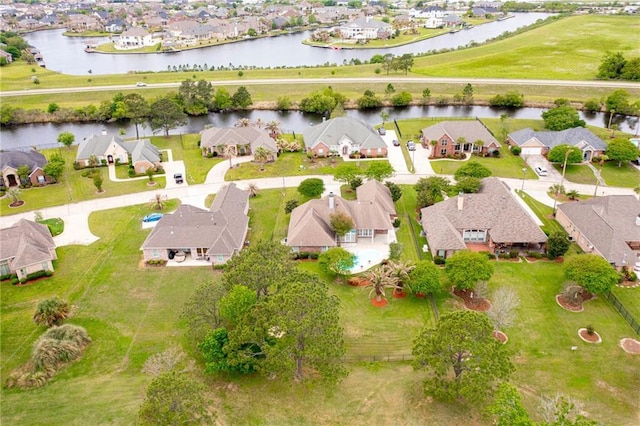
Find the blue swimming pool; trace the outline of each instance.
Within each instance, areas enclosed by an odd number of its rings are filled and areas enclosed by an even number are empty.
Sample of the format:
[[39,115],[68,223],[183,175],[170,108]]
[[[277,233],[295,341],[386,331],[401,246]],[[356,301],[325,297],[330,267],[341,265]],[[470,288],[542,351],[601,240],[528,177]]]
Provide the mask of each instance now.
[[367,250],[358,251],[356,254],[355,266],[351,270],[351,272],[359,272],[368,269],[373,266],[378,264],[385,258],[385,254],[377,250],[373,249],[365,249]]

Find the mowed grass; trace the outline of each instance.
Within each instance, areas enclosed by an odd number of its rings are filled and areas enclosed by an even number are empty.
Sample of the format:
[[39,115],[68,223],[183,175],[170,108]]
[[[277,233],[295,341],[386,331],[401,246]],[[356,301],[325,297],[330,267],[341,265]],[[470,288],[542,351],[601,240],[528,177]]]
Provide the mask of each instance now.
[[547,234],[556,231],[563,231],[562,226],[557,222],[553,216],[553,208],[546,205],[536,200],[524,191],[516,190],[516,192],[543,223],[541,229]]
[[[71,246],[59,248],[54,277],[23,287],[11,286],[8,281],[2,282],[2,352],[2,378],[3,384],[10,372],[28,359],[33,342],[45,329],[34,324],[31,317],[39,300],[56,295],[76,306],[76,313],[69,322],[85,327],[93,340],[82,359],[63,369],[43,388],[26,391],[3,389],[2,424],[102,424],[106,423],[133,424],[149,378],[140,373],[141,366],[150,355],[181,343],[183,335],[179,317],[183,303],[196,287],[213,277],[210,268],[142,268],[139,249],[149,230],[142,230],[140,218],[147,212],[148,206],[142,205],[93,213],[90,218],[91,231],[102,238],[90,246]],[[47,410],[40,409],[46,400]]]
[[637,35],[640,31],[640,22],[634,17],[628,16],[581,15],[569,17],[515,36],[471,49],[417,58],[412,70],[414,73],[432,76],[478,77],[569,80],[574,79],[590,80],[595,78],[600,63],[606,52],[622,51],[625,57],[640,56],[640,45],[637,41]]
[[635,188],[640,185],[640,171],[634,167],[630,162],[623,162],[621,167],[619,167],[616,161],[609,161],[605,163],[601,172],[601,176],[609,186],[617,186],[622,187]]
[[[576,183],[585,184],[596,185],[597,180],[591,168],[586,165],[582,164],[567,164],[565,172],[565,180]],[[553,164],[553,166],[558,172],[562,174],[562,164]]]
[[[144,205],[93,213],[90,219],[92,232],[102,238],[90,246],[61,247],[54,277],[21,288],[2,282],[2,379],[28,359],[32,343],[44,330],[30,320],[38,300],[56,294],[77,306],[76,316],[68,322],[85,326],[93,340],[84,357],[61,371],[43,388],[27,391],[3,390],[2,424],[132,424],[150,379],[139,371],[148,356],[184,342],[183,325],[179,317],[184,302],[199,284],[218,278],[209,268],[142,268],[139,248],[149,231],[140,229],[140,220],[149,207]],[[330,291],[341,299],[341,323],[345,330],[350,376],[333,388],[320,383],[296,384],[292,382],[251,377],[233,378],[204,378],[210,385],[221,420],[228,424],[402,424],[485,424],[485,420],[469,408],[427,401],[420,389],[425,372],[416,372],[406,363],[357,363],[357,359],[410,353],[415,334],[426,324],[433,325],[434,315],[428,299],[390,297],[386,308],[373,308],[367,290],[335,283],[319,271],[317,262],[301,262],[299,267],[330,280]],[[562,265],[554,262],[521,263],[497,262],[489,287],[510,286],[517,291],[522,301],[516,325],[506,330],[517,367],[514,380],[532,410],[540,394],[562,392],[588,404],[590,417],[615,424],[634,424],[638,411],[638,361],[616,346],[620,337],[632,337],[631,330],[604,298],[589,301],[581,314],[564,312],[552,299],[562,286]],[[601,345],[587,345],[578,339],[576,329],[591,323],[605,340]],[[442,291],[436,298],[440,313],[459,308],[461,303]],[[252,210],[260,209],[253,198]],[[571,345],[578,345],[578,351],[570,351]],[[265,191],[265,199],[275,197]]]

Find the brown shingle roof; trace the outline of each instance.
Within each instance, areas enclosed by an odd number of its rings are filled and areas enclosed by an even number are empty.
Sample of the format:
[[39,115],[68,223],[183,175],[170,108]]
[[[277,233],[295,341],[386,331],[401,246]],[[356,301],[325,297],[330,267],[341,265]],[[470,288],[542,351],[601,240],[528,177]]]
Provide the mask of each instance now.
[[[172,214],[165,215],[156,225],[143,244],[142,249],[174,249],[198,247],[208,249],[207,254],[211,256],[216,255],[224,255],[229,256],[243,247],[249,219],[245,212],[248,201],[248,193],[236,188],[234,183],[223,187],[214,200],[211,211],[207,211],[190,205],[182,205]],[[217,198],[222,194],[220,202]]]
[[9,259],[11,270],[16,270],[26,266],[42,262],[46,262],[57,258],[55,255],[55,244],[47,226],[24,219],[20,219],[17,223],[10,227],[0,230],[0,259]]
[[558,210],[562,211],[573,224],[589,241],[604,258],[618,266],[622,265],[624,259],[628,265],[632,265],[635,260],[636,253],[629,246],[626,241],[640,241],[640,226],[636,225],[636,219],[640,213],[640,202],[633,195],[613,195],[593,198],[587,201],[576,203],[565,203],[558,206]]
[[494,136],[487,130],[481,122],[477,121],[445,121],[426,128],[422,130],[423,139],[428,140],[437,140],[446,133],[453,141],[457,141],[461,138],[465,139],[467,143],[474,143],[479,140],[483,141],[483,146],[488,146],[492,144],[497,146],[501,146]]
[[548,239],[525,210],[520,206],[504,183],[496,178],[487,178],[482,181],[480,193],[460,195],[463,208],[459,209],[459,197],[453,197],[429,207],[422,209],[422,224],[432,251],[440,249],[453,250],[464,248],[462,233],[465,229],[487,230],[493,241],[497,243],[544,243]]

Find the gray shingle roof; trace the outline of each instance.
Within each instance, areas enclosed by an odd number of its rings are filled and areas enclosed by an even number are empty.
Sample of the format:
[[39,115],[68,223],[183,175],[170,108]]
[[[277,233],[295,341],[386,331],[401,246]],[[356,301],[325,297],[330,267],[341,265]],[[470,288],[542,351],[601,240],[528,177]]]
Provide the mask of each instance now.
[[4,151],[0,152],[0,171],[8,167],[15,169],[23,165],[29,165],[32,171],[37,168],[42,168],[48,163],[44,155],[34,150],[29,151]]
[[505,184],[496,178],[487,178],[482,181],[481,191],[475,194],[465,194],[458,196],[462,198],[462,209],[458,209],[459,201],[458,197],[453,197],[428,207],[422,209],[422,224],[432,251],[441,249],[450,250],[456,250],[465,248],[461,233],[466,229],[487,230],[494,243],[543,243],[547,240],[546,236],[513,196]]
[[79,145],[76,157],[76,160],[89,159],[92,155],[101,156],[106,152],[108,147],[112,144],[116,144],[121,146],[126,150],[123,144],[123,140],[117,136],[109,135],[94,135],[82,140]]
[[134,164],[140,161],[148,161],[152,163],[156,163],[161,161],[161,156],[160,151],[155,145],[151,144],[149,139],[145,139],[143,140],[138,140],[130,142],[125,142],[122,144],[123,146],[131,156],[131,160]]
[[339,145],[345,138],[357,144],[362,148],[385,148],[386,144],[376,131],[368,125],[356,119],[348,117],[337,117],[306,129],[303,133],[305,144],[307,148],[312,148],[321,142],[328,146],[335,145]]
[[[174,249],[198,247],[208,249],[207,254],[211,256],[220,255],[229,256],[243,247],[249,219],[245,213],[248,200],[248,192],[237,189],[234,184],[230,184],[220,191],[216,197],[210,211],[205,210],[189,205],[182,205],[172,214],[164,215],[149,235],[143,244],[142,249]],[[222,199],[217,201],[220,194]]]
[[585,146],[590,146],[596,150],[606,150],[607,146],[605,142],[595,135],[588,129],[580,127],[558,131],[534,131],[529,128],[523,129],[509,134],[509,136],[514,142],[520,146],[534,138],[546,147],[550,149],[558,145],[566,144],[577,147],[584,150]]
[[47,226],[31,221],[24,219],[20,219],[15,225],[0,230],[0,259],[9,259],[11,270],[16,270],[33,264],[50,261],[57,258],[50,252],[56,247],[50,232]]
[[465,139],[467,143],[474,143],[479,140],[483,141],[483,146],[488,146],[492,144],[497,146],[501,146],[494,136],[485,128],[483,124],[478,121],[469,121],[461,120],[459,121],[445,121],[426,128],[422,130],[422,135],[425,140],[437,140],[445,134],[449,136],[453,141],[457,141],[461,138]]
[[582,233],[602,256],[620,267],[625,256],[628,265],[632,265],[635,260],[636,253],[628,246],[627,241],[640,241],[640,226],[636,225],[636,219],[640,213],[640,202],[633,195],[614,195],[594,198],[583,202],[575,203],[563,203],[558,206],[558,210],[565,214],[572,223],[574,227]]

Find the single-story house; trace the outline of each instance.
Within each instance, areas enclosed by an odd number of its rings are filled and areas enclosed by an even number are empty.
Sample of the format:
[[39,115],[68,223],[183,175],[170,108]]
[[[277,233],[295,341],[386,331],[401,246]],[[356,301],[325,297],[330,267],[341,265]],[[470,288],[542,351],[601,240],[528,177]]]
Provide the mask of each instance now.
[[200,147],[204,156],[214,155],[222,157],[227,146],[234,146],[237,155],[253,155],[260,146],[272,154],[269,161],[275,160],[278,150],[275,140],[271,137],[266,129],[251,127],[240,127],[222,128],[212,127],[201,131],[201,140]]
[[529,128],[523,129],[509,134],[508,139],[510,145],[521,147],[521,156],[525,157],[531,155],[546,155],[551,148],[560,145],[565,144],[579,148],[583,152],[583,161],[591,161],[593,157],[602,155],[607,147],[606,143],[586,128],[578,127],[559,131],[534,131]]
[[0,170],[2,174],[2,178],[0,185],[8,188],[21,185],[20,178],[17,172],[19,167],[26,165],[31,169],[27,179],[32,185],[43,185],[53,181],[50,177],[46,176],[43,170],[48,162],[44,155],[34,150],[28,151],[0,151]]
[[248,223],[249,195],[247,191],[241,190],[232,183],[223,187],[217,194],[211,207],[208,211],[191,205],[181,205],[174,213],[164,215],[157,223],[144,242],[141,249],[145,260],[168,260],[172,257],[172,253],[184,252],[193,259],[216,265],[225,263],[243,248],[248,230]]
[[90,159],[94,156],[100,164],[128,164],[130,159],[136,172],[140,174],[145,173],[147,169],[152,168],[156,169],[161,167],[161,154],[159,148],[150,143],[149,139],[129,141],[123,141],[120,137],[105,134],[107,133],[103,131],[101,135],[94,135],[81,141],[79,145],[76,157],[76,162],[83,167],[90,167]]
[[450,157],[464,153],[473,153],[481,155],[490,155],[495,151],[499,151],[501,145],[497,140],[480,121],[458,120],[460,121],[444,121],[423,129],[421,139],[422,145],[427,148],[431,145],[431,158],[443,158]]
[[472,194],[460,194],[421,210],[421,223],[428,242],[429,249],[433,256],[448,257],[456,251],[467,249],[469,244],[478,245],[486,245],[486,251],[507,250],[514,249],[541,250],[548,239],[528,213],[524,210],[505,184],[497,178],[483,178],[480,192]]
[[303,133],[304,142],[306,147],[307,153],[311,153],[319,157],[323,157],[335,154],[340,154],[344,156],[352,156],[359,153],[361,157],[370,158],[387,157],[387,144],[373,128],[357,119],[346,117],[336,117],[306,129]]
[[[294,209],[291,214],[286,243],[294,252],[313,251],[318,252],[340,245],[344,246],[353,244],[378,242],[386,244],[396,241],[392,220],[396,215],[388,188],[376,181],[369,181],[358,188],[358,200],[346,200],[332,193],[320,199],[314,199]],[[353,220],[355,228],[340,238],[340,244],[338,244],[338,237],[331,227],[331,216],[337,212],[341,212]]]
[[639,260],[640,252],[640,201],[633,195],[612,195],[599,197],[585,201],[559,204],[556,214],[556,219],[563,227],[572,239],[586,252],[600,255],[616,267],[632,266]]
[[0,229],[0,275],[16,274],[19,280],[32,273],[42,271],[54,271],[52,261],[57,259],[55,243],[47,226],[25,219],[20,219],[17,223],[7,228]]

